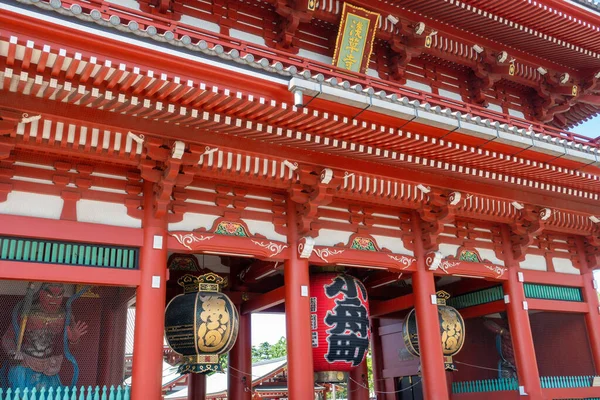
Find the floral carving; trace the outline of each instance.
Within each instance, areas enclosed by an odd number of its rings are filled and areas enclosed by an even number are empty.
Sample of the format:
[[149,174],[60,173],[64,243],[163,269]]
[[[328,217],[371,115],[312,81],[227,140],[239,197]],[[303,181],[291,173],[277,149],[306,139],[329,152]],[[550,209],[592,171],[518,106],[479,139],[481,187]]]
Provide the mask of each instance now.
[[388,254],[388,257],[404,266],[403,267],[402,269],[406,269],[409,268],[413,261],[413,259],[409,257],[402,255],[398,256],[390,254]]
[[268,257],[273,257],[281,253],[284,249],[288,247],[287,245],[273,242],[266,242],[254,240],[251,242],[258,246],[266,249],[272,253]]
[[484,267],[489,270],[494,272],[496,274],[496,278],[501,278],[504,274],[506,272],[507,268],[496,265],[492,265],[484,264]]
[[173,237],[178,240],[180,244],[181,244],[189,250],[193,250],[191,246],[192,244],[212,239],[214,236],[208,236],[200,235],[198,236],[193,233],[187,234],[172,234]]
[[458,261],[454,261],[442,260],[442,261],[439,266],[439,268],[447,274],[449,274],[448,270],[459,265],[462,262]]
[[323,260],[324,262],[328,262],[327,258],[331,256],[338,255],[344,252],[344,250],[340,249],[320,248],[315,248],[313,251],[315,252],[317,256]]

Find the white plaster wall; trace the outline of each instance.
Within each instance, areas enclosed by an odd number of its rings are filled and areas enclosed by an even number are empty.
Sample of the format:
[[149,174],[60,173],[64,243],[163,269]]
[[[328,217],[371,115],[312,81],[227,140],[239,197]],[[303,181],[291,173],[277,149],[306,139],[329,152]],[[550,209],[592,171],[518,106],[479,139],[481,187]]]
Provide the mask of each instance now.
[[213,227],[214,221],[220,216],[214,215],[195,213],[185,213],[181,222],[171,223],[167,226],[169,231],[192,231],[201,228],[208,230]]
[[272,222],[254,220],[246,219],[242,219],[248,226],[251,235],[259,234],[264,236],[269,239],[283,242],[287,242],[287,237],[276,232],[275,227]]
[[496,255],[494,251],[490,249],[479,248],[475,248],[479,253],[482,259],[485,259],[495,264],[500,265],[504,265],[504,262],[496,257]]
[[385,248],[393,252],[393,253],[409,255],[413,256],[413,252],[405,248],[403,241],[397,237],[393,237],[376,235],[372,235],[375,240],[380,248]]
[[545,258],[543,256],[537,255],[527,254],[525,260],[520,263],[520,268],[524,269],[544,271],[547,271],[547,266]]
[[579,269],[575,268],[571,260],[569,259],[553,257],[552,260],[555,272],[580,275],[581,273]]
[[488,104],[487,108],[493,111],[499,112],[503,112],[503,110],[501,106],[493,103],[488,103]]
[[60,219],[63,205],[63,200],[59,196],[55,196],[32,193],[24,192],[14,191],[9,193],[6,201],[0,203],[0,214],[18,215],[54,219]]
[[116,4],[130,9],[138,11],[140,10],[140,6],[138,1],[134,0],[107,0],[108,3]]
[[380,78],[379,73],[377,70],[369,68],[366,73],[366,75],[377,78]]
[[[218,24],[211,22],[202,20],[198,18],[193,17],[186,15],[182,15],[180,21],[183,24],[187,24],[193,26],[213,32],[220,33],[220,28]],[[136,1],[132,0],[130,1]]]
[[85,222],[116,226],[137,228],[141,228],[141,220],[139,219],[133,218],[128,215],[126,206],[122,204],[97,201],[93,200],[82,199],[78,201],[76,205],[77,213],[77,220],[80,222]]
[[438,94],[441,96],[449,98],[455,100],[462,101],[462,96],[458,93],[450,91],[443,89],[438,89]]
[[525,118],[524,114],[520,111],[512,109],[508,109],[509,115],[514,116],[520,118]]
[[407,80],[405,86],[415,89],[428,92],[432,92],[432,91],[430,86],[419,82],[408,79]]
[[333,246],[339,243],[347,244],[348,241],[353,232],[338,231],[334,230],[324,229],[319,230],[319,236],[315,240],[315,244],[321,246]]
[[448,256],[456,256],[458,248],[460,247],[459,245],[449,244],[443,243],[439,245],[439,250],[442,254],[442,258],[444,258]]
[[307,58],[313,60],[327,64],[332,64],[332,57],[331,57],[317,53],[305,50],[306,49],[300,49],[297,56]]
[[246,32],[234,29],[230,29],[229,34],[231,37],[248,42],[260,45],[266,46],[266,44],[264,38],[260,36],[256,35],[250,34]]

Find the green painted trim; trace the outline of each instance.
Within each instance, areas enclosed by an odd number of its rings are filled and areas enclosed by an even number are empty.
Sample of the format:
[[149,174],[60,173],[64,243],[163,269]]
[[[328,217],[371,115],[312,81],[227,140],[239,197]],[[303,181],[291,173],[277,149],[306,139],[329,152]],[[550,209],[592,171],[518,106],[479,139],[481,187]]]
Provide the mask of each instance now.
[[461,309],[488,303],[504,299],[504,294],[502,286],[500,285],[489,288],[456,296],[450,298],[447,302],[447,304],[457,309]]
[[519,384],[516,378],[500,378],[498,379],[478,380],[474,381],[454,382],[452,384],[452,392],[456,394],[461,393],[489,392],[506,391],[518,391]]
[[556,388],[569,388],[588,387],[592,387],[594,376],[546,376],[544,377],[540,377],[541,387],[545,389]]
[[106,386],[93,388],[90,386],[86,387],[71,387],[44,388],[38,389],[34,388],[30,389],[0,389],[0,400],[92,400],[130,400],[130,389],[128,386],[118,387],[111,386],[108,389]]
[[139,249],[130,247],[110,246],[94,244],[51,241],[38,239],[7,237],[0,237],[0,261],[4,260],[32,262],[97,267],[104,267],[124,269],[139,269]]
[[524,283],[524,287],[525,297],[530,298],[552,300],[583,302],[583,296],[580,288],[563,286],[546,285],[542,284]]

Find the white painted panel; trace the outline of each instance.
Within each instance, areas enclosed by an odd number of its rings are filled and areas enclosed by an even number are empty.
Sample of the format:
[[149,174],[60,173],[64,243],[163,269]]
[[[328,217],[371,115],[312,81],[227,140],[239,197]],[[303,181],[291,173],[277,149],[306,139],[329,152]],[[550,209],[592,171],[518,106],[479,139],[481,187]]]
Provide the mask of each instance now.
[[432,91],[430,86],[419,82],[408,79],[407,80],[405,86],[415,89],[428,92],[432,92]]
[[127,227],[140,228],[141,226],[141,220],[127,216],[127,207],[123,204],[105,202],[83,199],[77,202],[77,218],[79,222],[85,222]]
[[443,253],[442,254],[443,259],[444,258],[448,256],[456,256],[458,249],[461,246],[450,244],[443,243],[439,245],[439,252]]
[[493,111],[499,112],[503,112],[503,110],[501,106],[493,103],[488,103],[488,104],[487,108]]
[[380,248],[385,248],[393,252],[398,254],[413,255],[412,251],[405,248],[403,241],[397,237],[393,237],[376,235],[372,235],[376,241]]
[[319,236],[315,240],[315,244],[321,246],[333,246],[340,243],[347,244],[351,235],[354,233],[352,232],[331,230],[327,229],[322,229],[319,232]]
[[452,99],[460,101],[462,101],[462,96],[458,93],[450,91],[443,89],[438,89],[438,94],[441,96]]
[[234,29],[230,29],[229,34],[231,37],[239,39],[248,42],[256,44],[265,46],[266,44],[264,38],[260,36],[256,35],[250,34],[246,32]]
[[139,11],[140,9],[139,2],[135,0],[107,0],[108,3],[116,4],[127,8]]
[[504,262],[496,257],[496,255],[494,251],[490,249],[479,248],[475,248],[479,253],[482,259],[484,259],[498,265],[504,265]]
[[275,231],[275,227],[272,222],[254,220],[244,219],[242,220],[247,224],[251,234],[259,234],[264,236],[269,239],[278,241],[287,242],[286,236],[280,234]]
[[6,201],[0,204],[0,214],[5,214],[27,216],[54,219],[60,219],[63,205],[63,200],[58,196],[45,195],[25,192],[14,191],[9,193]]
[[525,118],[524,114],[520,111],[511,109],[510,108],[508,109],[509,115],[524,119]]
[[308,51],[303,49],[299,49],[298,56],[301,57],[306,58],[317,61],[327,64],[331,65],[332,63],[332,57],[331,57],[314,52]]
[[563,258],[558,258],[554,257],[552,260],[555,272],[580,275],[581,273],[579,269],[575,268],[571,260]]
[[537,255],[527,254],[525,260],[520,263],[520,268],[525,269],[534,270],[547,271],[547,266],[545,258],[543,256]]
[[218,24],[211,22],[202,20],[198,18],[193,17],[186,15],[182,15],[180,21],[181,23],[186,24],[217,33],[221,32]]
[[374,69],[369,68],[366,74],[369,76],[377,78],[380,78],[378,71]]
[[185,213],[182,221],[175,223],[170,223],[168,226],[169,231],[192,231],[201,228],[203,228],[207,230],[211,229],[214,224],[214,221],[220,217],[216,215],[203,214],[195,213]]

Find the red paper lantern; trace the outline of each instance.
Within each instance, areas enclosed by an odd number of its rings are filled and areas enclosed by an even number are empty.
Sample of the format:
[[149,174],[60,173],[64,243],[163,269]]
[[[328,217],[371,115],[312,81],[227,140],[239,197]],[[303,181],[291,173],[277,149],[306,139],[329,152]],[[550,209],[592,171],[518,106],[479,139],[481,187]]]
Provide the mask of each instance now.
[[310,291],[311,321],[314,371],[348,371],[357,366],[364,360],[368,350],[370,335],[369,309],[366,289],[360,281],[349,275],[333,273],[314,275],[311,280]]

